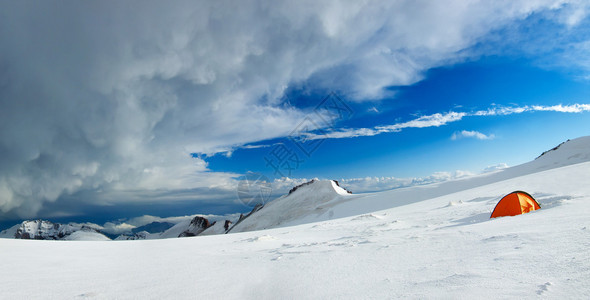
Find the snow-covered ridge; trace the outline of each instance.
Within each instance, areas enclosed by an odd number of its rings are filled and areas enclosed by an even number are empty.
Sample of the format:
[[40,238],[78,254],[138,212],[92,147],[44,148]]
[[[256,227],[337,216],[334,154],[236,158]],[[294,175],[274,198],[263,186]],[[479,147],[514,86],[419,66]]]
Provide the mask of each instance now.
[[590,161],[590,136],[586,136],[564,142],[549,150],[544,152],[534,160],[527,164],[536,164],[540,167],[562,166],[574,164],[583,162]]
[[570,141],[569,139],[566,141],[561,143],[555,147],[546,151],[545,151],[542,153],[537,157],[534,159],[537,159],[552,151],[554,151],[558,149],[564,144]]
[[288,194],[270,202],[247,218],[241,220],[231,229],[231,233],[265,229],[295,225],[316,221],[320,219],[329,208],[348,197],[353,197],[350,192],[339,186],[337,182],[333,180],[314,180],[316,179],[293,188]]

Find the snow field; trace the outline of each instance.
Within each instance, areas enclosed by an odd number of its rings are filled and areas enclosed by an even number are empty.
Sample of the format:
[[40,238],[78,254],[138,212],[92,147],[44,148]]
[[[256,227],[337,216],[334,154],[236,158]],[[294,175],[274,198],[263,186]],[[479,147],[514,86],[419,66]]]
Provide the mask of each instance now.
[[[391,191],[366,195],[326,209],[322,216],[337,215],[361,205],[364,200],[374,204],[390,203],[392,208],[338,219],[259,231],[179,239],[107,242],[0,240],[0,279],[5,287],[0,293],[6,299],[30,298],[43,299],[137,299],[214,297],[219,298],[455,298],[587,298],[590,294],[590,256],[587,250],[590,245],[590,220],[587,216],[590,209],[590,163],[581,163],[514,178],[413,203],[408,199],[400,204],[394,196],[414,192],[417,200],[429,188],[417,187],[410,191]],[[541,210],[520,216],[489,219],[489,215],[500,197],[516,189],[529,191],[542,206]]]

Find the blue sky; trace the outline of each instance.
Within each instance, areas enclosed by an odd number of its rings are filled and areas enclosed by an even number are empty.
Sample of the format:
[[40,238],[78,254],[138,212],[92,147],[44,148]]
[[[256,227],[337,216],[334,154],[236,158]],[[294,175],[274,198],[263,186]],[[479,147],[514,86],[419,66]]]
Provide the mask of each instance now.
[[[586,135],[590,126],[590,119],[586,112],[572,113],[535,111],[505,116],[466,117],[462,120],[438,127],[416,128],[373,136],[336,139],[327,139],[308,157],[288,138],[260,142],[255,145],[269,145],[265,148],[235,150],[229,155],[221,153],[206,159],[211,169],[221,171],[242,173],[250,171],[262,173],[270,178],[288,176],[289,169],[281,170],[279,174],[263,158],[272,156],[277,143],[282,143],[303,160],[300,164],[292,163],[291,177],[351,178],[364,177],[418,177],[427,176],[435,172],[461,170],[477,173],[488,167],[502,163],[512,166],[532,160],[542,152],[568,139]],[[429,70],[423,80],[413,85],[391,88],[396,90],[395,97],[373,102],[351,103],[339,96],[355,113],[350,119],[341,120],[336,124],[340,128],[372,127],[411,120],[420,116],[453,111],[466,112],[485,110],[495,107],[510,107],[568,105],[585,102],[590,97],[590,89],[587,81],[574,78],[562,70],[548,70],[537,67],[529,60],[507,57],[481,57],[477,60]],[[306,107],[319,103],[324,99],[319,95],[302,95],[295,91],[289,98],[315,99],[317,103],[303,103]],[[456,136],[463,131],[483,133],[485,138]]]
[[[590,107],[590,7],[585,1],[529,0],[502,2],[455,1],[435,2],[407,1],[327,1],[250,1],[180,1],[170,5],[156,1],[117,3],[95,2],[69,2],[61,4],[0,1],[0,225],[34,217],[58,220],[117,220],[146,215],[168,216],[243,212],[249,209],[236,194],[241,177],[258,172],[267,177],[275,197],[289,190],[292,186],[312,178],[337,179],[357,193],[452,179],[525,162],[567,139],[588,135]],[[288,163],[289,170],[275,171],[268,160],[279,152]],[[344,116],[336,115],[331,105],[340,103]]]

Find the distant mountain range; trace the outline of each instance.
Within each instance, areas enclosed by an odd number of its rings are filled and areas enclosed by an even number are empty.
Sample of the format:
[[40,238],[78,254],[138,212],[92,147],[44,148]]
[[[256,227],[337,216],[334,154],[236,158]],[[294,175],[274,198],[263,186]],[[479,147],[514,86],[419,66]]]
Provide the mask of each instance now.
[[44,220],[32,220],[28,221],[25,221],[1,232],[0,233],[0,238],[30,239],[41,240],[109,240],[109,238],[103,234],[101,232],[102,227],[95,224],[84,224],[74,223],[64,224],[54,223]]

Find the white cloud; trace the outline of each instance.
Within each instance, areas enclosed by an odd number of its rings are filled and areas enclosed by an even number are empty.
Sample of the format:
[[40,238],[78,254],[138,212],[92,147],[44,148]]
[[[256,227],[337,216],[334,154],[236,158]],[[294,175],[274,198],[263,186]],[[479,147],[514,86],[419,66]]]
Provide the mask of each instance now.
[[505,169],[509,167],[506,163],[500,163],[500,164],[489,166],[483,169],[482,173],[488,173],[497,171]]
[[[525,1],[491,2],[452,1],[423,3],[414,1],[365,2],[319,1],[252,1],[235,2],[219,1],[205,2],[179,1],[172,4],[160,2],[73,2],[64,7],[49,0],[31,5],[23,1],[3,2],[0,23],[0,206],[1,213],[30,217],[35,215],[45,204],[79,192],[86,192],[81,202],[153,201],[163,194],[209,188],[226,190],[234,185],[233,174],[211,172],[201,158],[192,158],[189,153],[211,154],[230,151],[236,146],[287,135],[304,118],[305,112],[281,104],[285,90],[297,83],[308,82],[312,88],[335,90],[353,100],[379,99],[388,93],[387,87],[412,84],[421,79],[427,69],[460,61],[469,55],[466,49],[477,43],[490,31],[526,18],[535,12],[559,9],[561,1]],[[336,133],[344,137],[392,132],[410,127],[441,126],[454,119],[435,121],[444,114],[402,125]],[[566,22],[577,23],[580,17],[576,15]]]
[[280,196],[285,194],[289,192],[288,191],[294,187],[310,181],[313,179],[318,179],[316,178],[309,179],[307,178],[297,178],[281,177],[283,178],[274,179],[271,183],[272,191],[273,195]]
[[590,9],[590,4],[586,1],[580,0],[570,1],[570,3],[564,5],[559,14],[555,15],[558,21],[565,24],[569,28],[571,28],[580,25],[581,21],[589,15]]
[[545,111],[557,112],[570,113],[580,113],[590,111],[590,104],[575,104],[567,105],[557,104],[559,105],[547,106],[539,105],[527,106],[517,107],[519,106],[507,107],[497,107],[489,108],[488,110],[478,111],[471,115],[478,116],[486,116],[505,115],[518,114],[526,112]]
[[558,104],[560,105],[548,106],[532,106],[530,109],[534,111],[552,111],[556,112],[573,113],[578,113],[590,111],[590,104],[581,104],[565,105]]
[[466,114],[461,112],[449,112],[444,114],[438,113],[432,115],[422,116],[416,119],[407,122],[401,123],[385,126],[381,126],[375,127],[379,130],[385,132],[396,132],[406,128],[418,128],[437,127],[445,125],[449,123],[461,120]]
[[487,116],[506,115],[517,114],[525,112],[529,110],[528,106],[524,106],[526,107],[493,107],[486,110],[478,111],[477,111],[471,115],[475,116]]
[[495,138],[494,134],[487,135],[477,131],[473,131],[461,130],[463,131],[458,131],[454,133],[451,137],[452,140],[455,140],[463,138],[473,138],[481,140],[490,140]]
[[367,110],[368,112],[379,113],[379,110],[374,106],[372,107]]
[[233,154],[233,152],[239,149],[256,149],[274,147],[274,146],[282,144],[283,143],[275,143],[273,144],[269,144],[249,145],[236,145],[227,149],[218,149],[216,153],[216,154],[221,153],[227,157],[231,157]]
[[136,228],[137,227],[126,223],[118,223],[108,222],[104,224],[102,229],[105,233],[119,235],[119,234],[130,233],[132,229]]

